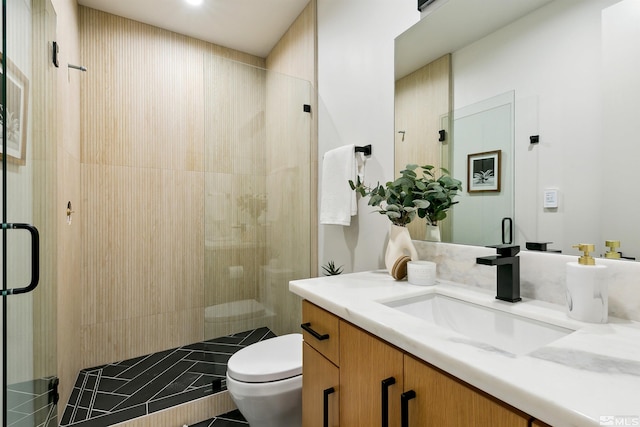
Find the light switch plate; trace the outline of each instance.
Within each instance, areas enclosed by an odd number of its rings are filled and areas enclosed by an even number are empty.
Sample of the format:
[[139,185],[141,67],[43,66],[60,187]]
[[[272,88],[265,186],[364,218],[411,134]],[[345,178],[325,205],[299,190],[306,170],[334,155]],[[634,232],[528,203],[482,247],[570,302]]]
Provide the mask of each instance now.
[[556,189],[545,189],[544,192],[543,207],[546,208],[558,208],[558,190]]

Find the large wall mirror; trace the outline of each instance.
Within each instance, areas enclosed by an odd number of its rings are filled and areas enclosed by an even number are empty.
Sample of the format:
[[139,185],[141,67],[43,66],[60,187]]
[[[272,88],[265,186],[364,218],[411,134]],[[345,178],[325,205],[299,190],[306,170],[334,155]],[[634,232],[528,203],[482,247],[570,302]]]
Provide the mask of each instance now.
[[[396,39],[396,79],[401,80],[450,51],[450,111],[430,111],[421,119],[452,127],[447,144],[438,143],[437,134],[419,143],[424,147],[440,144],[436,158],[452,169],[452,174],[465,183],[465,194],[453,208],[448,232],[443,234],[443,240],[456,243],[485,244],[500,243],[502,229],[482,242],[465,233],[465,226],[456,224],[456,210],[466,202],[468,164],[457,159],[470,154],[494,150],[464,146],[464,153],[458,151],[454,121],[461,111],[507,94],[513,98],[513,154],[502,162],[513,167],[513,175],[503,174],[503,181],[512,184],[514,229],[513,242],[524,247],[526,242],[550,242],[547,248],[567,254],[577,253],[571,246],[577,243],[595,243],[598,256],[606,251],[605,240],[619,240],[623,257],[640,259],[640,228],[633,223],[640,215],[640,200],[636,195],[635,162],[640,162],[640,145],[636,142],[640,129],[640,51],[634,46],[640,38],[640,3],[636,0],[541,0],[537,1],[491,0],[482,3],[482,9],[474,11],[477,2],[470,0],[437,0],[424,12],[421,21]],[[500,216],[466,228],[473,230],[494,227]],[[545,195],[556,195],[557,206],[545,204]],[[407,143],[408,134],[396,134],[396,148],[401,142],[402,135]],[[396,122],[401,113],[396,99]],[[538,136],[538,142],[532,144],[530,136]],[[407,126],[396,123],[396,132]]]

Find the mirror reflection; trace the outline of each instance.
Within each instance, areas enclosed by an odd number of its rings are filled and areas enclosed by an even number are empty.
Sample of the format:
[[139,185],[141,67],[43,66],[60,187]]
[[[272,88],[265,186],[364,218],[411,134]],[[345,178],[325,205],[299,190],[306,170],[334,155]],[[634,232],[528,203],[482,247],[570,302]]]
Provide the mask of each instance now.
[[[635,0],[556,0],[551,1],[481,38],[470,38],[464,46],[451,50],[449,84],[451,104],[446,108],[424,112],[421,118],[447,130],[449,138],[446,144],[439,144],[437,131],[426,134],[428,141],[416,144],[436,150],[435,158],[440,165],[449,166],[454,177],[467,182],[467,155],[495,150],[484,145],[477,148],[466,147],[460,154],[455,126],[448,126],[459,111],[508,92],[513,94],[513,152],[511,160],[505,159],[502,167],[512,165],[514,236],[514,242],[524,248],[526,242],[550,242],[547,248],[571,254],[576,252],[571,246],[577,243],[595,243],[597,256],[604,254],[606,240],[619,240],[623,257],[640,257],[640,236],[632,223],[640,214],[640,204],[633,195],[633,160],[640,158],[640,148],[632,142],[639,129],[638,113],[640,53],[632,44],[640,38],[640,3]],[[448,233],[441,233],[445,242],[479,244],[476,236],[467,234],[456,215],[468,197],[493,198],[494,192],[483,195],[469,194],[465,186],[464,198],[454,207]],[[442,55],[430,46],[410,49],[400,42],[404,34],[396,38],[396,65],[416,61],[416,55],[422,55],[426,65]],[[455,4],[467,0],[449,0],[423,17],[415,27],[429,26],[444,19],[455,20],[457,16],[446,16]],[[492,228],[502,218],[482,219],[468,231]],[[501,243],[502,229],[498,226],[489,238],[494,243]],[[398,94],[396,90],[396,131],[405,130],[406,124],[398,125]],[[488,7],[506,6],[511,0],[495,0]],[[545,204],[545,195],[555,195],[556,203]],[[400,134],[396,133],[396,154],[400,143]],[[538,142],[531,144],[531,136],[538,136]],[[502,172],[503,186],[509,174]],[[404,143],[412,136],[407,129]],[[411,233],[414,238],[422,238],[418,233]],[[449,34],[440,34],[446,40]]]
[[514,92],[511,91],[456,110],[452,118],[452,136],[453,142],[450,147],[450,167],[464,183],[464,191],[460,193],[459,202],[452,210],[452,241],[457,243],[484,246],[501,243],[513,243],[514,237],[511,229],[514,212],[513,183],[514,105]]

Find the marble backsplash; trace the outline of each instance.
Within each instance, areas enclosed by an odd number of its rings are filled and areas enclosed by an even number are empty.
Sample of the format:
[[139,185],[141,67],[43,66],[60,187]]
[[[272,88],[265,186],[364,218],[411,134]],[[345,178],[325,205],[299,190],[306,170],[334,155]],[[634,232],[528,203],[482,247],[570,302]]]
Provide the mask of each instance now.
[[[495,250],[483,247],[421,241],[413,241],[421,260],[429,260],[437,263],[437,277],[441,279],[488,289],[495,289],[496,283],[497,267],[476,264],[477,257],[495,254]],[[565,270],[567,262],[577,261],[579,255],[565,255],[523,250],[520,252],[521,296],[563,305],[566,303]],[[640,321],[640,262],[621,260],[613,260],[598,258],[595,263],[608,266],[609,306],[609,315],[616,318]]]

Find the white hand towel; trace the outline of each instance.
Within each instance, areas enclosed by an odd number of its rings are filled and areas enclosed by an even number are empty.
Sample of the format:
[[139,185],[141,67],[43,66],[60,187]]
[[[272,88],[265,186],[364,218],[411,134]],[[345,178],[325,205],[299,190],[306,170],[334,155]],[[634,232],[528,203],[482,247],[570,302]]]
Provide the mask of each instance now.
[[357,214],[357,208],[356,193],[351,188],[348,182],[350,180],[356,181],[356,166],[355,145],[346,145],[326,152],[323,159],[320,219],[320,224],[329,224],[349,226],[351,221],[351,216]]

